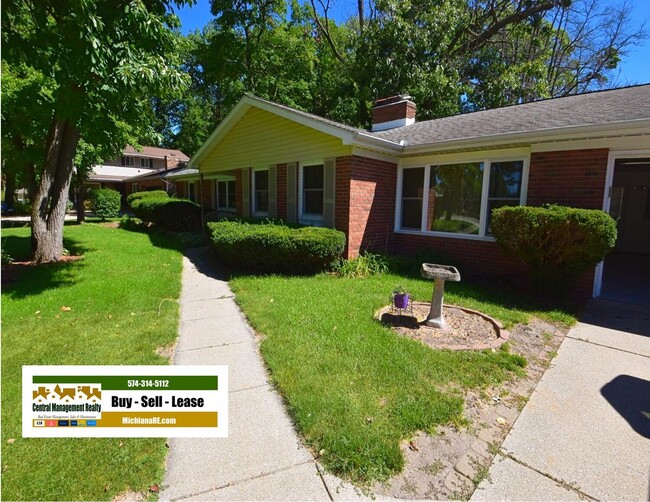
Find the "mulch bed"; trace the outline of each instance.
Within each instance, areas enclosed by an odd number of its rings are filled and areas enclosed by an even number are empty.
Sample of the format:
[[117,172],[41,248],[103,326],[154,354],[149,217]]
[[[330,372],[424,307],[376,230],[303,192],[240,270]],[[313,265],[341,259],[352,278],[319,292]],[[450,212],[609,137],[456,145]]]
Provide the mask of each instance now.
[[388,306],[380,310],[376,316],[380,321],[402,335],[417,340],[434,349],[465,350],[480,350],[498,347],[508,339],[508,334],[497,321],[482,313],[450,305],[444,305],[443,314],[447,326],[443,329],[431,327],[424,324],[430,309],[430,303],[414,302],[408,310],[396,310]]

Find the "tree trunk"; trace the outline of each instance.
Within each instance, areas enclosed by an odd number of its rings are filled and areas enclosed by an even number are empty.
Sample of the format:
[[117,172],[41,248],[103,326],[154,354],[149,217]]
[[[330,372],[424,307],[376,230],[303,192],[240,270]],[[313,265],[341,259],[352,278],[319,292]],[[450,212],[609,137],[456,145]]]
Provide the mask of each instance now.
[[34,253],[33,260],[37,263],[46,263],[60,260],[63,253],[63,229],[75,154],[79,137],[78,127],[69,119],[63,119],[56,113],[49,132],[45,160],[40,182],[33,201],[32,222],[32,242]]
[[13,208],[15,200],[16,178],[16,173],[11,171],[6,171],[5,174],[6,178],[5,191],[4,201],[8,208]]
[[86,193],[84,185],[82,181],[78,186],[76,192],[76,200],[77,222],[81,223],[85,221],[85,210],[84,205],[85,197]]

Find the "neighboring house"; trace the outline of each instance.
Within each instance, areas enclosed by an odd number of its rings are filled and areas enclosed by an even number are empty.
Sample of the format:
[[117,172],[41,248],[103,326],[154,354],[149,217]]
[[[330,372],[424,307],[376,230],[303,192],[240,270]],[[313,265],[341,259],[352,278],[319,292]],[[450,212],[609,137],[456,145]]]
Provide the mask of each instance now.
[[145,146],[139,151],[128,145],[119,158],[105,162],[101,165],[93,166],[92,172],[85,184],[87,188],[99,187],[116,189],[121,193],[124,201],[126,196],[133,192],[151,190],[165,190],[171,193],[175,193],[175,185],[166,179],[167,175],[184,167],[189,159],[184,153],[178,150]]
[[[288,221],[339,228],[347,235],[346,257],[354,257],[365,249],[410,254],[426,248],[451,257],[464,275],[505,274],[521,270],[521,265],[501,251],[490,232],[490,210],[505,205],[558,203],[576,207],[606,209],[626,220],[619,226],[621,250],[625,252],[650,253],[650,200],[645,179],[650,173],[650,84],[493,109],[416,123],[416,106],[407,95],[377,101],[374,111],[372,131],[361,130],[246,94],[187,164],[199,173],[188,173],[178,187],[185,197],[191,189],[207,209],[229,209],[242,216],[276,217]],[[603,265],[583,280],[582,289],[600,295]]]

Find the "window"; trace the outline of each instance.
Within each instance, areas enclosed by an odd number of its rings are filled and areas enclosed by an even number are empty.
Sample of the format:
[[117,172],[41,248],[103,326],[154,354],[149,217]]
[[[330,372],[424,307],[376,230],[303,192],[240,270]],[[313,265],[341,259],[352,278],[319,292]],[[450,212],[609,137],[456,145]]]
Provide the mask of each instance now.
[[140,158],[140,167],[145,168],[151,168],[152,163],[150,158]]
[[421,226],[423,195],[424,178],[425,168],[421,167],[419,168],[411,168],[403,170],[402,185],[402,193],[401,224],[401,229],[411,229],[420,230]]
[[484,163],[459,164],[431,166],[429,188],[429,195],[426,230],[445,232],[475,234],[479,234],[482,186]]
[[508,162],[493,162],[491,165],[490,176],[487,211],[487,228],[486,233],[491,235],[490,223],[492,210],[504,206],[514,206],[519,205],[521,196],[521,190],[523,171],[523,161],[510,161]]
[[268,214],[269,210],[269,169],[263,170],[254,170],[253,175],[254,201],[254,214]]
[[405,168],[401,169],[401,193],[398,203],[399,229],[484,237],[491,235],[489,224],[492,210],[499,207],[524,203],[523,185],[525,164],[524,160],[493,161],[480,161],[450,164],[434,164],[423,167]]
[[138,183],[132,183],[131,192],[132,193],[138,192]]
[[195,182],[188,182],[188,199],[194,202],[196,202],[196,191]]
[[233,180],[219,180],[216,182],[217,198],[217,209],[230,209],[234,210],[236,207],[236,182]]
[[122,166],[135,166],[135,161],[134,157],[124,156],[122,156],[121,161]]
[[303,166],[302,171],[302,214],[306,216],[315,216],[322,217],[324,210],[324,164]]

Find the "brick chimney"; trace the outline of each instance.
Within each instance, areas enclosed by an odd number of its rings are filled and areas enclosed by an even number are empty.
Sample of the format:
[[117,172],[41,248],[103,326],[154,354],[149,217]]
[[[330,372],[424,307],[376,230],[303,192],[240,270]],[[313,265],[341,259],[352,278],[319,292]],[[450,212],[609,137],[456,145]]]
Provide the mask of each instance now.
[[372,132],[381,131],[413,124],[415,122],[416,106],[409,95],[399,95],[377,100],[373,109],[373,115]]

